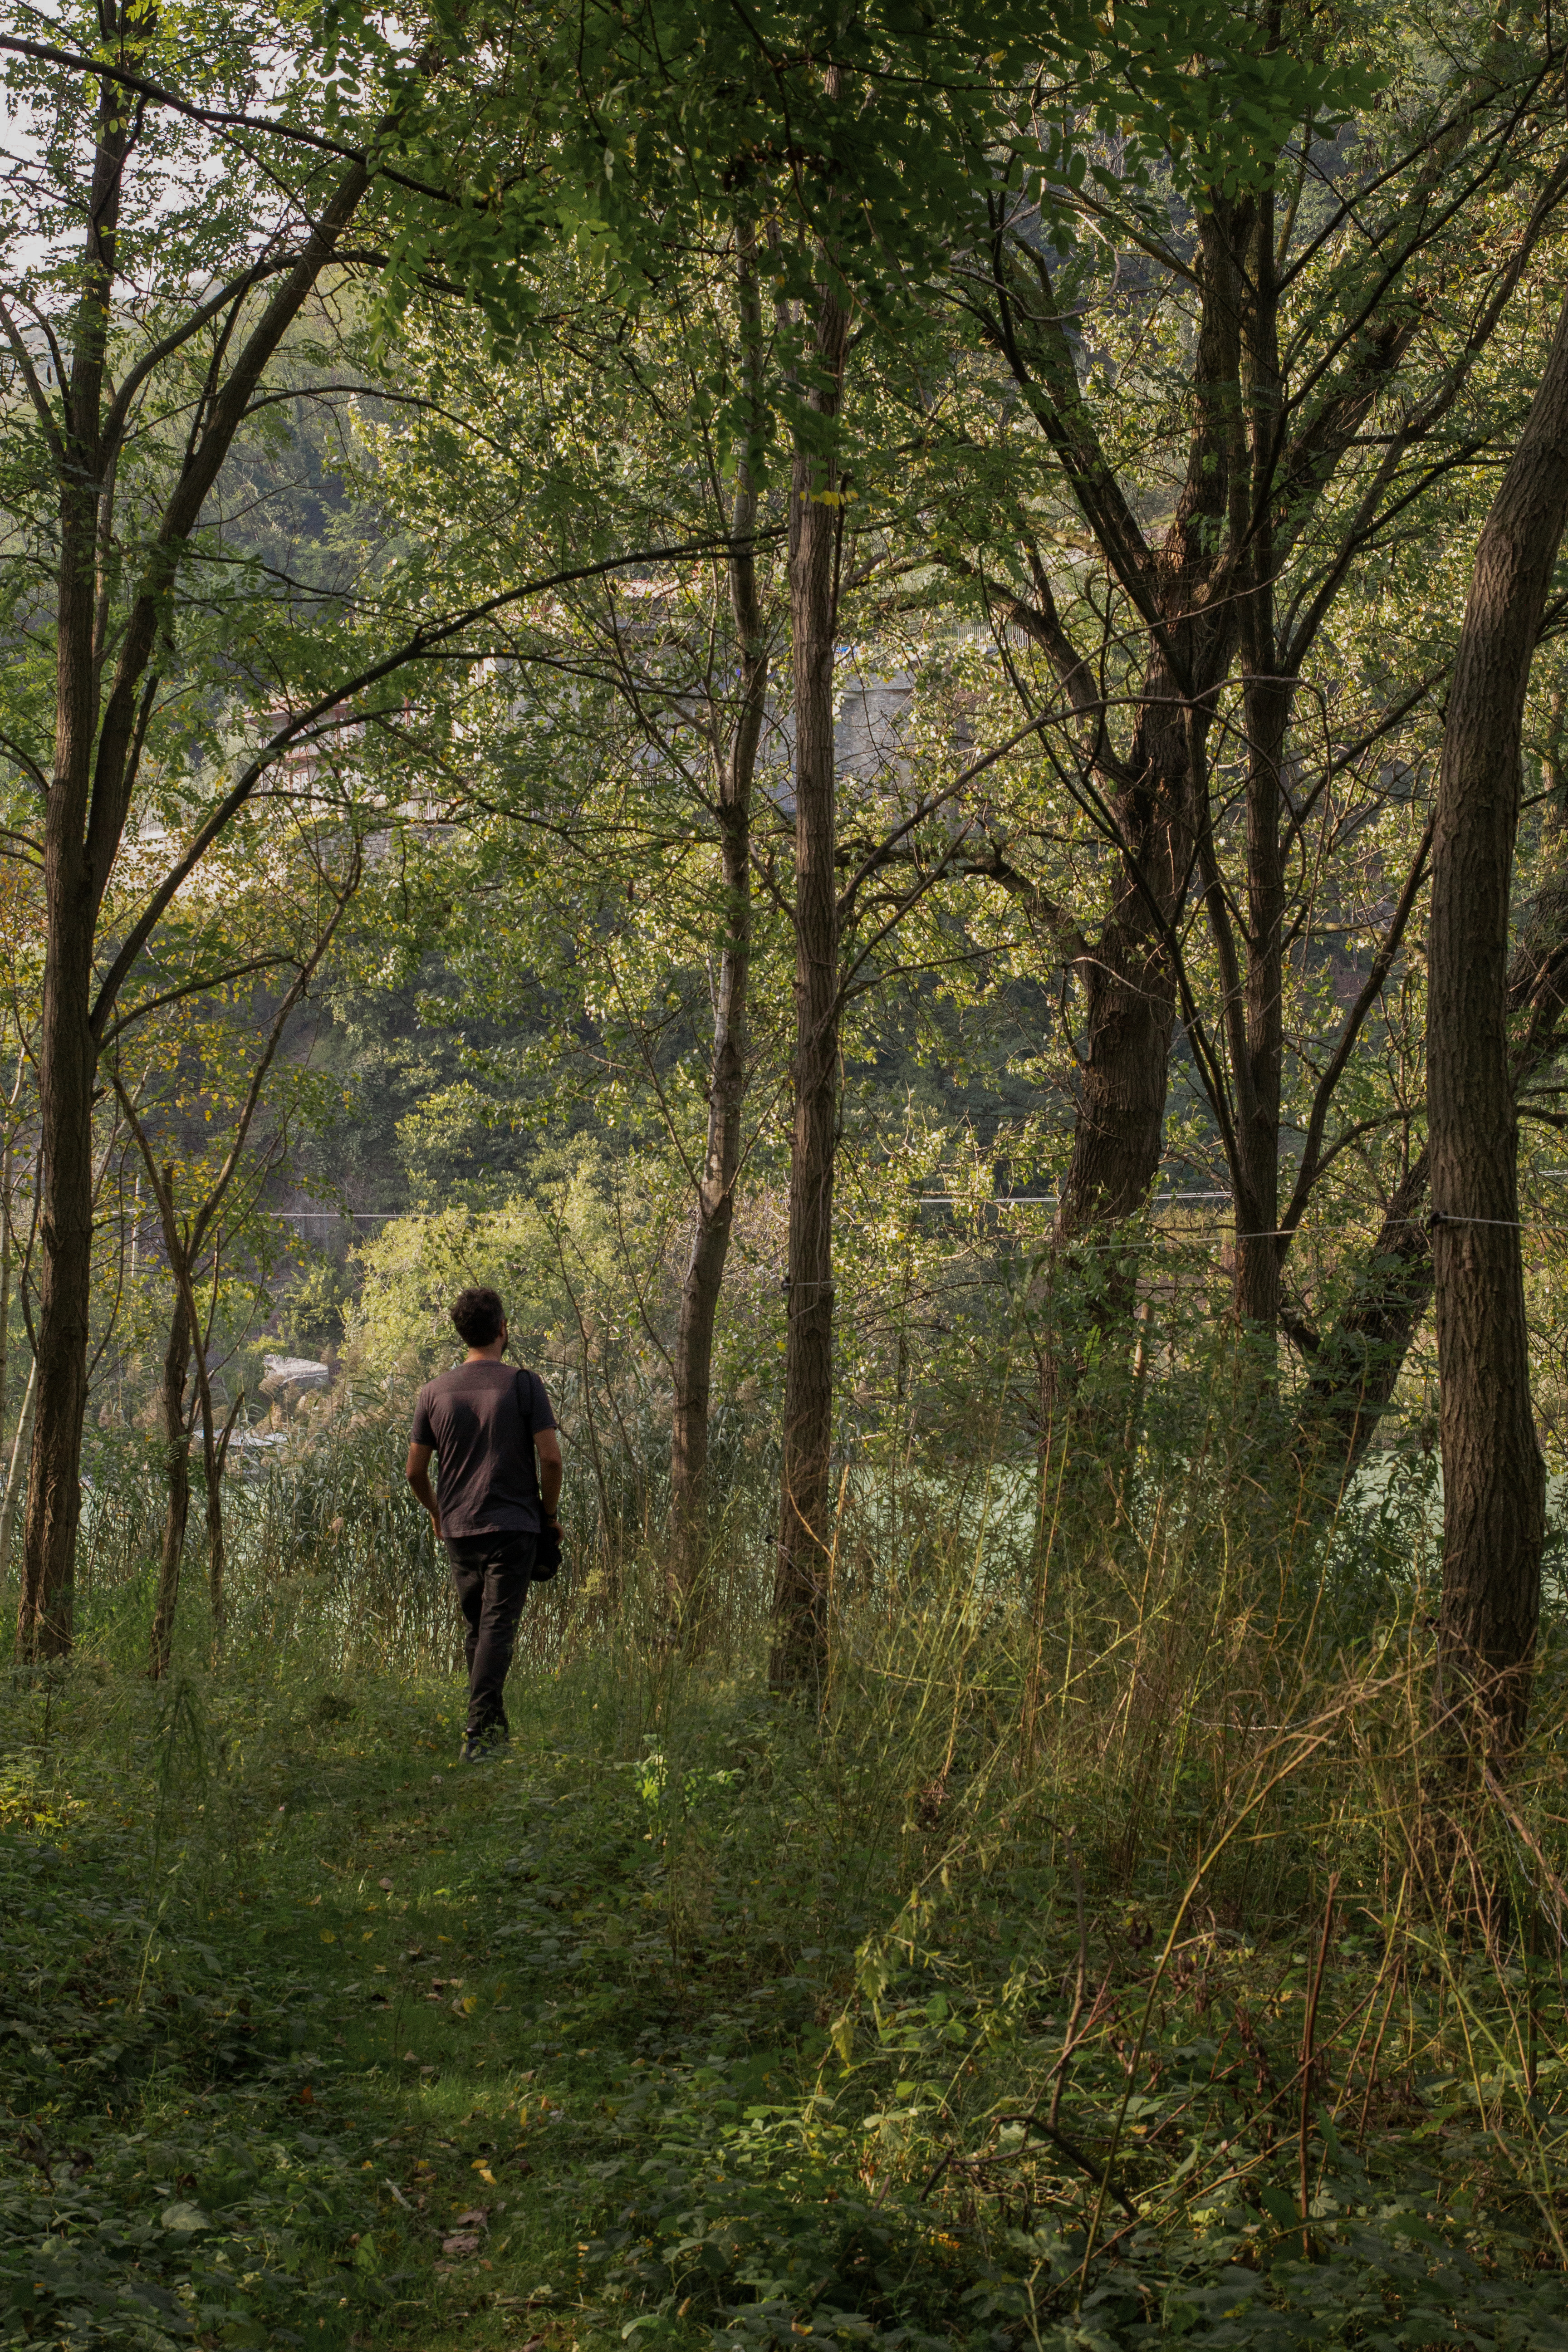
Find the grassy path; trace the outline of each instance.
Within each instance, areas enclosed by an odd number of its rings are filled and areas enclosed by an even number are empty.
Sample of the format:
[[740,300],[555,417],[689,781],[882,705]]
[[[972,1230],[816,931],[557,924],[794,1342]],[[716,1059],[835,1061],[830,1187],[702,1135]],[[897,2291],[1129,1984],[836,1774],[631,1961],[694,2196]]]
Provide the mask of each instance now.
[[[494,2344],[588,2347],[620,2341],[624,2315],[605,2311],[584,2269],[592,2251],[601,2280],[616,2250],[594,2236],[617,2165],[640,2166],[674,2102],[734,2116],[794,2074],[805,1986],[756,1984],[756,1937],[736,1958],[681,1948],[689,1893],[671,1866],[660,1769],[616,1761],[615,1696],[520,1692],[512,1756],[500,1766],[458,1768],[454,1695],[378,1686],[349,1699],[227,1692],[219,1705],[184,1685],[171,1692],[82,1690],[15,1722],[0,1780],[0,1886],[6,1969],[0,2001],[0,2097],[11,2120],[0,2158],[0,2299],[14,2343],[268,2345],[413,2340],[424,2352]],[[795,1891],[778,1872],[744,1908],[750,1928]],[[707,2342],[710,2331],[670,2315],[662,2340]]]
[[[1194,1927],[1168,1971],[1157,1960],[1184,1864],[1151,1854],[1131,1893],[1114,1844],[1080,1863],[1060,1850],[1061,1793],[987,1776],[984,1747],[921,1754],[921,1717],[847,1710],[830,1738],[738,1688],[658,1693],[604,1661],[520,1685],[508,1762],[457,1768],[456,1689],[374,1681],[345,1692],[287,1676],[151,1688],[79,1669],[58,1689],[14,1689],[0,1705],[0,2352],[382,2347],[387,2352],[593,2352],[874,2345],[888,2352],[1121,2352],[1180,2337],[1248,2352],[1313,2343],[1568,2352],[1558,2210],[1568,2163],[1552,2015],[1521,1977],[1540,2041],[1518,2057],[1516,1988],[1409,1926],[1397,1946],[1353,1888],[1356,1847],[1343,1846],[1333,1910],[1276,1910],[1241,1929]],[[1283,1812],[1268,1885],[1311,1865],[1312,1815]],[[1321,2074],[1305,2097],[1299,2053],[1310,1987],[1321,1982]],[[932,1770],[958,1754],[952,1796]]]

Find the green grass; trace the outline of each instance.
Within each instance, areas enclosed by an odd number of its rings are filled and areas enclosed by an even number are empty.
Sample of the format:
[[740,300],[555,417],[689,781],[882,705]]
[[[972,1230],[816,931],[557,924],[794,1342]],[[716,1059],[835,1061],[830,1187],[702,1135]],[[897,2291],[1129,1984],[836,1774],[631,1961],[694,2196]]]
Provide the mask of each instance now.
[[1104,1689],[1023,1763],[1005,1653],[968,1637],[962,1655],[861,1654],[822,1730],[743,1678],[709,1684],[653,1654],[604,1649],[514,1676],[512,1754],[503,1765],[458,1769],[457,1682],[332,1679],[261,1658],[157,1688],[83,1663],[55,1685],[15,1685],[0,1715],[0,2344],[560,2348],[875,2343],[885,2347],[1292,2344],[1564,2347],[1563,1987],[1550,1952],[1458,1939],[1423,1917],[1400,1874],[1392,1699],[1362,1696],[1263,1802],[1256,1794],[1278,1762],[1113,1747]]

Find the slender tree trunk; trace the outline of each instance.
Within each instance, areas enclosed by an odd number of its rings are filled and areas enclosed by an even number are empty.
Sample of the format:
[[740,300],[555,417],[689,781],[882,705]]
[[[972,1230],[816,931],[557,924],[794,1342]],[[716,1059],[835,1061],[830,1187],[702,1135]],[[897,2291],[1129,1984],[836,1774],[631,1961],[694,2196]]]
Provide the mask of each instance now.
[[1430,1304],[1432,1288],[1431,1252],[1426,1223],[1430,1171],[1428,1154],[1424,1148],[1391,1194],[1363,1275],[1332,1328],[1312,1346],[1310,1371],[1296,1423],[1296,1452],[1304,1465],[1316,1461],[1333,1470],[1336,1489],[1354,1475],[1387,1410],[1408,1349]]
[[14,1152],[8,1137],[0,1161],[0,1445],[4,1443],[8,1399],[9,1340],[12,1271],[12,1200]]
[[4,1586],[7,1575],[16,1515],[27,1462],[37,1388],[37,1360],[30,1365],[7,1466],[3,1493],[0,1496],[0,1589]]
[[[703,1642],[709,1538],[708,1468],[712,1346],[716,1314],[731,1236],[742,1142],[742,1116],[747,1080],[747,1018],[752,960],[751,805],[770,667],[752,547],[738,545],[728,562],[728,586],[740,651],[739,705],[719,781],[719,829],[725,909],[725,934],[715,989],[707,1140],[689,1257],[682,1290],[674,1355],[674,1414],[671,1457],[674,1591],[688,1649],[695,1654]],[[754,374],[761,326],[754,276],[742,245],[739,285],[749,370]],[[736,541],[747,540],[756,528],[757,499],[744,462],[739,467],[731,525]]]
[[202,1422],[206,1527],[208,1544],[208,1586],[212,1634],[212,1654],[215,1668],[221,1660],[226,1631],[226,1557],[222,1482],[232,1432],[243,1402],[243,1391],[234,1401],[220,1433],[217,1429],[210,1383],[205,1369],[205,1340],[198,1349],[199,1403]]
[[1267,1351],[1271,1380],[1280,1304],[1279,1157],[1283,1045],[1283,960],[1287,895],[1282,844],[1286,749],[1294,694],[1278,656],[1275,585],[1277,570],[1272,494],[1282,438],[1282,390],[1279,348],[1274,203],[1266,186],[1253,208],[1242,296],[1240,344],[1245,450],[1238,448],[1235,473],[1245,483],[1251,519],[1243,560],[1246,583],[1241,625],[1247,770],[1247,912],[1240,1033],[1232,1087],[1236,1111],[1234,1193],[1237,1234],[1233,1306],[1236,1320]]
[[1280,819],[1284,753],[1292,688],[1274,676],[1253,673],[1247,680],[1246,705],[1248,740],[1247,832],[1247,923],[1239,1083],[1236,1085],[1236,1160],[1233,1186],[1237,1232],[1233,1307],[1237,1320],[1271,1342],[1279,1317],[1282,1250],[1279,1239],[1279,1134],[1283,1042],[1283,948],[1286,895]]
[[[103,81],[88,204],[82,292],[73,327],[65,429],[58,450],[60,547],[57,598],[56,751],[44,824],[45,955],[38,1059],[41,1185],[37,1386],[16,1646],[29,1660],[68,1652],[89,1335],[92,1218],[92,1111],[99,1045],[91,1023],[97,915],[131,808],[144,721],[156,679],[150,667],[181,551],[221,470],[262,373],[309,296],[370,184],[367,172],[352,165],[324,205],[294,266],[281,279],[210,404],[162,513],[141,583],[124,620],[112,681],[101,702],[98,635],[100,500],[108,495],[115,451],[103,449],[106,334],[113,303],[119,206],[134,115],[117,85]],[[102,38],[126,34],[125,59],[134,65],[153,26],[151,15],[117,20],[108,1],[100,13]]]
[[1527,1723],[1544,1539],[1544,1469],[1533,1423],[1517,1191],[1515,1086],[1508,1028],[1510,890],[1520,803],[1522,709],[1547,588],[1568,512],[1568,305],[1564,308],[1535,401],[1480,536],[1447,707],[1434,845],[1427,1023],[1428,1104],[1445,1517],[1438,1710],[1450,1736],[1503,1759],[1518,1746]]
[[[822,1687],[826,1667],[834,1325],[832,1213],[838,1113],[840,992],[836,851],[835,641],[839,537],[837,468],[801,447],[792,467],[789,568],[795,743],[795,1026],[789,1211],[787,1324],[780,1537],[774,1591],[771,1679],[775,1688]],[[847,315],[831,287],[819,294],[813,404],[826,417],[837,413],[847,332]]]
[[[93,1194],[92,1126],[95,1045],[90,1029],[93,932],[108,867],[95,875],[88,844],[98,702],[95,633],[99,563],[98,526],[104,472],[100,436],[106,342],[115,275],[118,218],[132,118],[121,94],[106,80],[100,86],[81,292],[74,325],[58,467],[60,551],[57,587],[56,747],[44,828],[45,943],[39,1069],[41,1278],[37,1325],[37,1385],[17,1646],[25,1659],[61,1654],[71,1646],[75,1546],[80,1509],[79,1460],[88,1384]],[[112,8],[105,9],[101,30],[106,40],[116,30]]]
[[[68,397],[71,461],[62,467],[59,511],[61,543],[57,597],[57,729],[54,773],[44,826],[45,955],[38,1061],[41,1192],[39,1236],[42,1270],[37,1326],[37,1391],[17,1642],[20,1655],[34,1660],[68,1652],[72,1637],[72,1582],[80,1501],[79,1456],[87,1390],[92,1226],[92,1135],[94,1045],[89,1023],[97,897],[86,846],[96,715],[93,645],[96,591],[99,403],[102,376],[102,325],[84,317],[79,325]],[[82,298],[107,316],[121,142],[102,131],[93,182],[93,216],[106,225],[89,233],[89,288]],[[104,110],[122,103],[105,95]]]
[[165,1453],[166,1499],[157,1590],[150,1643],[150,1675],[157,1680],[167,1671],[171,1658],[190,1501],[189,1454],[192,1432],[186,1415],[184,1401],[191,1345],[191,1330],[183,1289],[177,1286],[160,1387]]
[[[1430,1158],[1424,1147],[1392,1195],[1353,1295],[1333,1328],[1320,1340],[1310,1340],[1310,1368],[1297,1423],[1296,1451],[1300,1461],[1333,1468],[1339,1487],[1355,1472],[1390,1402],[1406,1355],[1433,1298],[1433,1263],[1429,1231]],[[1568,877],[1563,870],[1563,844],[1559,836],[1548,845],[1554,863],[1542,886],[1512,958],[1509,975],[1511,1083],[1517,1101],[1556,1057],[1568,1004]]]

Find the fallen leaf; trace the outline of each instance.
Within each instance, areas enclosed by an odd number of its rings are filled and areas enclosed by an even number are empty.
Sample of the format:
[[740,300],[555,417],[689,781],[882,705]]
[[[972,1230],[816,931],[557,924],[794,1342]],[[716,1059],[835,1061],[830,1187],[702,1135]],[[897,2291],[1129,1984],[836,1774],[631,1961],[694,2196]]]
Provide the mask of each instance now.
[[300,2103],[306,2105],[314,2105],[314,2095],[312,2087],[310,2084],[305,2084],[300,2088],[298,2095]]

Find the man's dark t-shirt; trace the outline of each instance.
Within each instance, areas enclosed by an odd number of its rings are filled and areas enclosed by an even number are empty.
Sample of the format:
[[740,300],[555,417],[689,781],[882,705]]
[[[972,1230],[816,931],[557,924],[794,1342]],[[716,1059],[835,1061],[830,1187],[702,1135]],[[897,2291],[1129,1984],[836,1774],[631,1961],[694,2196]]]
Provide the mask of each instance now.
[[443,1537],[459,1538],[493,1532],[538,1534],[542,1526],[532,1433],[556,1427],[545,1388],[536,1374],[493,1359],[465,1363],[426,1383],[418,1394],[411,1443],[433,1447],[438,1459],[437,1496]]

